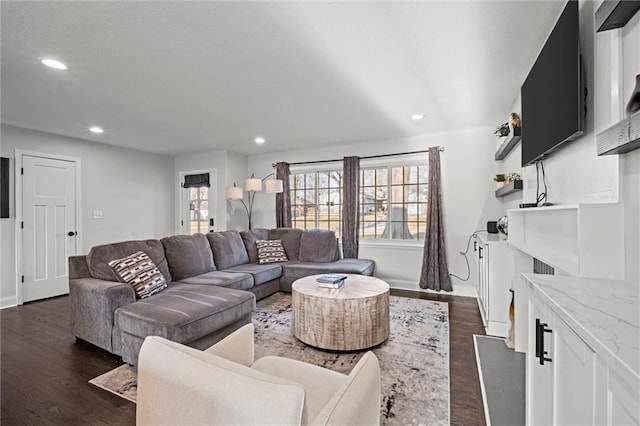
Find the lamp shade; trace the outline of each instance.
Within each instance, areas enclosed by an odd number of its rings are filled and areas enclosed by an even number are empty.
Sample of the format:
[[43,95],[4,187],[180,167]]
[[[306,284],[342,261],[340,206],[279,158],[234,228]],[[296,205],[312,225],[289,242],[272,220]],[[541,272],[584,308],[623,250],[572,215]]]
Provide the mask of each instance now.
[[262,189],[262,180],[258,178],[249,178],[245,180],[245,184],[244,186],[246,191],[261,191]]
[[241,187],[237,187],[233,186],[235,187],[227,187],[226,190],[226,199],[231,200],[241,200],[243,197],[243,190]]
[[265,183],[265,191],[268,193],[282,193],[283,191],[283,181],[280,179],[272,179],[270,180],[266,180]]

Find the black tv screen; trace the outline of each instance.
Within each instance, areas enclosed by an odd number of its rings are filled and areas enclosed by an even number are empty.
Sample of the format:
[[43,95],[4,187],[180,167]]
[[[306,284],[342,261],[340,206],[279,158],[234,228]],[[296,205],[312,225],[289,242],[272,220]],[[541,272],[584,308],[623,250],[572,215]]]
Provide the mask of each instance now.
[[522,110],[522,165],[527,166],[546,157],[565,143],[575,139],[583,134],[584,112],[584,86],[579,41],[579,25],[578,2],[571,0],[567,4],[523,84],[521,88]]

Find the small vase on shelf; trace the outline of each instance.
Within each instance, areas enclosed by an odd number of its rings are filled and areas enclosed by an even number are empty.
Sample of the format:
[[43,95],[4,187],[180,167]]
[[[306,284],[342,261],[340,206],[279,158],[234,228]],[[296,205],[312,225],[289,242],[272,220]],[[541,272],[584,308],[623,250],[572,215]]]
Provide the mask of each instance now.
[[636,77],[636,84],[625,110],[627,116],[629,117],[634,114],[640,111],[640,73]]

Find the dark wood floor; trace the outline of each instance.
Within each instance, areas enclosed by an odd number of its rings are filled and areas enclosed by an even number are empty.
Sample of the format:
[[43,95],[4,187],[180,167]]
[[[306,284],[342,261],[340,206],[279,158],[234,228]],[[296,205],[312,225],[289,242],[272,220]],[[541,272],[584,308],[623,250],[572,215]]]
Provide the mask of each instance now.
[[[1,389],[1,425],[44,425],[49,424],[86,425],[135,425],[135,408],[134,404],[89,384],[89,380],[122,364],[121,359],[84,342],[77,343],[69,332],[69,317],[68,296],[62,296],[0,311],[1,328],[0,341]],[[448,302],[450,321],[450,364],[451,424],[485,424],[472,339],[472,334],[485,334],[475,299],[398,290],[392,290],[392,294]]]

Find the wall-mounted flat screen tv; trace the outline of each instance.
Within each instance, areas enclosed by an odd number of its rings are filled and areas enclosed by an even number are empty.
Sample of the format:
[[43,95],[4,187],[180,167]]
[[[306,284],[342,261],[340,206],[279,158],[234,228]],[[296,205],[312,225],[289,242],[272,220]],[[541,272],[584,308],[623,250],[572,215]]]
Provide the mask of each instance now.
[[585,100],[586,93],[584,82],[579,42],[579,24],[578,1],[570,0],[565,7],[521,88],[522,110],[522,165],[527,166],[545,158],[564,144],[581,136],[584,132]]

